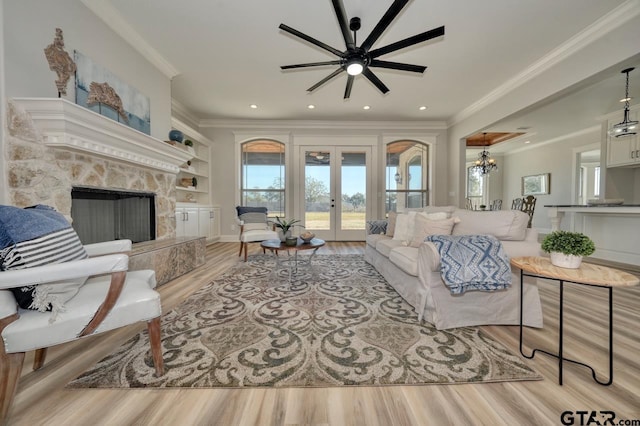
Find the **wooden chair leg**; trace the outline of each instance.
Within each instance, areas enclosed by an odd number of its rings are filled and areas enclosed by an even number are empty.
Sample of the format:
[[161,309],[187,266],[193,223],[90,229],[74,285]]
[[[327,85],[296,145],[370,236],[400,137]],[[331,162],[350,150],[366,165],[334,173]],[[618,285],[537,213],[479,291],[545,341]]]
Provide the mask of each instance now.
[[240,243],[240,248],[239,255],[237,256],[241,256],[242,254],[242,253],[244,246],[245,243],[241,242]]
[[247,262],[248,252],[248,245],[245,241],[244,246],[244,261]]
[[156,373],[156,376],[159,377],[164,374],[164,367],[162,354],[160,317],[158,317],[148,321],[147,325],[152,355]]
[[46,357],[47,352],[47,348],[36,349],[33,365],[33,370],[35,371],[43,367]]
[[25,352],[6,354],[4,351],[4,345],[0,345],[0,424],[5,425],[16,393],[25,355]]

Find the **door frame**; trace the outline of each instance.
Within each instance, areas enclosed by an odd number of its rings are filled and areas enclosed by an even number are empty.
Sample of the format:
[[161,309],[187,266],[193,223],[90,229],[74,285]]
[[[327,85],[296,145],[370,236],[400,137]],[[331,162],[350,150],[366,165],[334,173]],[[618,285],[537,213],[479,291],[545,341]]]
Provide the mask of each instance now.
[[[316,136],[306,135],[294,137],[294,151],[293,176],[297,176],[296,182],[303,182],[294,184],[293,196],[294,200],[294,218],[300,218],[304,223],[304,166],[304,150],[314,147],[321,146],[325,149],[334,149],[343,148],[358,149],[363,148],[368,149],[367,168],[366,196],[365,221],[373,217],[378,201],[378,194],[377,173],[374,166],[378,163],[378,136]],[[366,237],[366,230],[362,230],[361,237],[350,235],[340,235],[340,231],[336,229],[335,240],[340,241],[364,241]],[[335,210],[341,205],[341,196],[340,202],[336,204]]]

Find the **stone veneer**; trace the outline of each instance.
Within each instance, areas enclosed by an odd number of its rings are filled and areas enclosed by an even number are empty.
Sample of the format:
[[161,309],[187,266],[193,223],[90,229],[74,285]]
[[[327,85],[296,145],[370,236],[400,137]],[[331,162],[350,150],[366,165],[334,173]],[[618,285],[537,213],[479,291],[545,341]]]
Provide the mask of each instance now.
[[36,204],[45,204],[53,207],[71,220],[71,190],[73,186],[81,186],[121,190],[154,192],[156,196],[156,239],[175,238],[175,175],[157,170],[64,149],[45,146],[42,138],[28,113],[9,101],[7,111],[7,123],[8,131],[5,136],[8,190],[12,206],[24,207]]

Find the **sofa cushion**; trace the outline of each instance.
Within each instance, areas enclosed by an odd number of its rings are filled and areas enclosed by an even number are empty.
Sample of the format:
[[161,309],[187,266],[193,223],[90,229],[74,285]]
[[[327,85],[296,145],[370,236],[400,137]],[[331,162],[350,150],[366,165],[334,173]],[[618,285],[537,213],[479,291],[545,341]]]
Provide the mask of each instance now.
[[525,239],[526,231],[529,217],[526,213],[516,210],[482,211],[477,211],[458,209],[453,214],[461,220],[453,228],[452,235],[492,235],[500,240],[511,241],[520,241]]
[[372,247],[375,248],[379,240],[387,239],[389,240],[392,239],[388,236],[381,234],[368,234],[366,237],[366,243]]
[[457,218],[452,218],[436,220],[429,219],[428,215],[421,213],[422,214],[417,214],[414,223],[413,235],[409,245],[412,247],[418,247],[423,243],[425,238],[430,235],[451,235],[451,233]]
[[403,247],[404,245],[402,241],[391,239],[380,239],[376,245],[376,249],[379,253],[388,258],[392,250],[397,247]]
[[414,276],[418,276],[418,255],[419,251],[415,248],[411,247],[400,246],[402,247],[397,247],[392,250],[389,255],[389,260],[402,270],[408,274]]
[[[64,216],[48,206],[38,205],[23,209],[12,206],[0,206],[0,271],[22,269],[46,265],[63,263],[87,258],[88,256],[78,236]],[[53,310],[52,318],[56,317],[57,313],[64,311],[64,304],[73,297],[89,276],[52,284],[45,284],[11,289],[20,307],[24,309],[33,309],[41,311]]]

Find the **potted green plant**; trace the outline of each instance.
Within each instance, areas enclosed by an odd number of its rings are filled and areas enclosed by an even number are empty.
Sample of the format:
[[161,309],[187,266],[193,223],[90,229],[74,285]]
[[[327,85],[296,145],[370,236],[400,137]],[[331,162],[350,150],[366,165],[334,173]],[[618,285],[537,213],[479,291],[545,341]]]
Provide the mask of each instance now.
[[276,216],[276,220],[272,222],[275,228],[278,228],[278,233],[281,241],[286,243],[287,238],[291,238],[291,229],[295,226],[302,226],[300,225],[295,225],[301,221],[294,219],[288,221],[284,218],[279,218],[281,217]]
[[193,143],[190,139],[186,139],[185,141],[184,139],[184,145],[186,146],[193,147]]
[[553,265],[561,267],[575,269],[579,268],[583,256],[590,256],[595,250],[595,244],[589,237],[581,233],[565,231],[554,231],[546,236],[543,240],[541,247],[543,251],[550,253],[550,260]]

